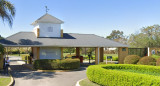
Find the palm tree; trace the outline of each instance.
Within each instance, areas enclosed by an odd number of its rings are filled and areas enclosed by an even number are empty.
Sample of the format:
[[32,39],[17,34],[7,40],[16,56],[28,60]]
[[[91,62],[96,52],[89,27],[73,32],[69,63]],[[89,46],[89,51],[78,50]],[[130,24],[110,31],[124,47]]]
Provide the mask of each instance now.
[[3,22],[6,21],[7,21],[10,27],[12,27],[13,21],[13,19],[15,15],[15,8],[13,4],[6,0],[0,0],[0,16]]

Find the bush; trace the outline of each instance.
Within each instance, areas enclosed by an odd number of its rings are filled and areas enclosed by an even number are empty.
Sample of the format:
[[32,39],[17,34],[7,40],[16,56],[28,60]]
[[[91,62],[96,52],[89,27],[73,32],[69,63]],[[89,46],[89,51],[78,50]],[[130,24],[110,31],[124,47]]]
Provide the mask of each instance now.
[[5,49],[4,51],[4,46],[0,44],[0,54],[2,54],[3,56]]
[[5,50],[4,49],[4,45],[3,47],[0,43],[0,69],[3,69],[3,55]]
[[106,65],[97,65],[89,66],[87,69],[87,76],[89,80],[100,85],[105,86],[160,86],[160,76],[159,78],[160,72],[160,67],[155,66],[139,65],[123,64],[110,64]]
[[126,56],[124,60],[124,64],[137,64],[138,60],[139,62],[140,57],[136,55],[129,55],[127,56]]
[[34,68],[36,69],[47,70],[51,70],[58,69],[65,70],[78,69],[80,66],[80,60],[78,59],[70,59],[56,60],[45,59],[41,59],[39,60],[35,60],[33,66],[34,64]]
[[22,55],[21,56],[22,60],[27,60],[27,64],[29,64],[29,60],[30,56],[29,54],[24,54]]
[[146,57],[141,58],[137,64],[142,65],[156,65],[156,59],[152,57],[148,56],[144,56]]
[[158,60],[157,58],[156,66],[160,66],[160,57]]
[[64,57],[69,58],[73,57],[71,56],[76,56],[76,54],[68,54]]

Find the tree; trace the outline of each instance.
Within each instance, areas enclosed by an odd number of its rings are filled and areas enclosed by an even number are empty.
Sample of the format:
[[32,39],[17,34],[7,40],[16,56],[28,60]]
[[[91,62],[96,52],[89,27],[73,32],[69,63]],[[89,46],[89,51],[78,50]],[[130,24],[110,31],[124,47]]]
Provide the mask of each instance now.
[[0,0],[0,16],[3,22],[6,21],[7,21],[10,27],[12,27],[13,21],[13,19],[15,15],[15,8],[13,4],[6,0]]
[[112,30],[112,32],[109,36],[105,37],[108,38],[108,39],[116,41],[122,43],[127,44],[127,37],[125,36],[124,35],[123,31],[116,30]]
[[137,47],[141,48],[148,47],[159,47],[160,45],[160,36],[159,38],[160,32],[160,25],[151,25],[153,26],[149,26],[141,28],[141,32],[140,33],[132,34],[131,35],[128,42],[131,47]]

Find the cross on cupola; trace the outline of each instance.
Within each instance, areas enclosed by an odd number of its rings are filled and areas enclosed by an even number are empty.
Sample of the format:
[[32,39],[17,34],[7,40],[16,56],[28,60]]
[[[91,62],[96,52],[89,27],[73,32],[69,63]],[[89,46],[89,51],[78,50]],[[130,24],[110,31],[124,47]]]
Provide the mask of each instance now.
[[46,10],[46,12],[47,14],[49,10],[47,6],[45,6]]

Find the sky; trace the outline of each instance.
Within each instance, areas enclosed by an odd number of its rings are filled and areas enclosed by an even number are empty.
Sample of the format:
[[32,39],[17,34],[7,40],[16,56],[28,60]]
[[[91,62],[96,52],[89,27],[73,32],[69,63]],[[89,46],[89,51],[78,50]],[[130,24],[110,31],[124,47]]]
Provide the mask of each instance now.
[[130,35],[130,34],[139,32],[142,27],[144,27],[156,24],[160,24],[160,0],[7,0],[9,1],[14,4],[14,5],[16,9],[16,15],[14,19],[12,28],[9,28],[7,21],[3,23],[1,19],[0,22],[0,35],[4,37],[7,37],[18,32],[23,31],[32,31],[34,27],[30,24],[46,13],[45,10],[45,6],[48,6],[49,10],[49,12],[48,13],[64,21],[64,24],[62,24],[62,29],[63,29],[65,33],[74,33],[91,34],[95,34],[104,37],[108,36],[112,31],[113,30],[118,30],[123,31],[126,36]]

